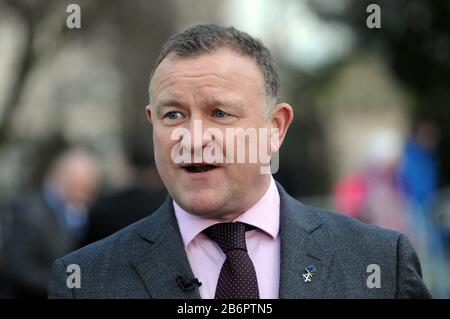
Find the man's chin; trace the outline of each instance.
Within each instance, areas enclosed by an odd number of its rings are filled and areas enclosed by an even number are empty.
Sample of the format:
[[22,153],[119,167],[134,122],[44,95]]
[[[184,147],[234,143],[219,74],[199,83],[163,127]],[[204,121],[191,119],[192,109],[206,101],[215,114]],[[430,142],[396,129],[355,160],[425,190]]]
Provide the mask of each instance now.
[[219,213],[220,214],[218,211],[219,209],[219,205],[203,204],[191,204],[193,205],[188,205],[188,212],[192,214],[204,217],[212,217]]
[[181,203],[180,203],[183,208],[189,213],[202,217],[209,218],[213,218],[219,216],[223,214],[222,210],[225,203],[215,198],[210,198],[199,196],[195,196],[194,198],[190,198],[185,200]]

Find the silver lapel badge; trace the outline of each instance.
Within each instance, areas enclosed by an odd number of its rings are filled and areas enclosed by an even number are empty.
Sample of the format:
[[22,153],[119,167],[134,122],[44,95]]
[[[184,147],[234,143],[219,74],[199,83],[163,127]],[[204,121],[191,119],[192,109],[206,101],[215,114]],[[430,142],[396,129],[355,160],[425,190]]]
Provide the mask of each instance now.
[[309,265],[311,266],[306,267],[302,276],[303,276],[304,280],[305,283],[313,281],[312,280],[312,278],[314,274],[316,271],[316,269],[314,265]]

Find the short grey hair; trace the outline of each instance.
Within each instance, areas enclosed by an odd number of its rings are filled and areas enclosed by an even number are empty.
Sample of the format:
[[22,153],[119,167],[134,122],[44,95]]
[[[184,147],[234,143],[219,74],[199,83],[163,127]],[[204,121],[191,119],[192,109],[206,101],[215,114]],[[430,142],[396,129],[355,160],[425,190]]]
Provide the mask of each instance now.
[[182,57],[198,56],[203,54],[212,53],[222,48],[229,48],[237,52],[254,60],[264,76],[265,84],[265,92],[269,102],[269,110],[277,103],[280,86],[280,80],[277,69],[270,52],[261,41],[233,27],[226,27],[215,24],[203,24],[194,26],[180,33],[173,36],[163,45],[150,77],[151,80],[156,69],[159,65],[170,53],[174,52],[177,56]]

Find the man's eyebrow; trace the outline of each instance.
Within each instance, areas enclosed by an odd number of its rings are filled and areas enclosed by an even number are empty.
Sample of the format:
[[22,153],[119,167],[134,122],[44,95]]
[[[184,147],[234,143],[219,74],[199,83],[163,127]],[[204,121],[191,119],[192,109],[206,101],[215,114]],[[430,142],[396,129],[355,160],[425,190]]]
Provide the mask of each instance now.
[[168,99],[163,99],[157,102],[156,104],[156,108],[167,107],[183,107],[183,103],[175,99],[171,98],[166,98]]

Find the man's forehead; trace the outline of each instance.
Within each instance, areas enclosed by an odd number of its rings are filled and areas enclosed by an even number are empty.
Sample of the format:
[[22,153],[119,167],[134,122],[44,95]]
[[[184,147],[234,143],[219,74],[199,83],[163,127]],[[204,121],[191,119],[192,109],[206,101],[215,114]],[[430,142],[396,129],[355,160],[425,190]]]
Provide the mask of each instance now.
[[[153,105],[158,104],[162,97],[178,99],[181,104],[183,97],[188,97],[195,92],[201,94],[198,96],[212,96],[217,101],[202,101],[208,104],[225,105],[240,105],[243,97],[253,93],[264,98],[265,94],[265,85],[262,73],[254,62],[250,58],[241,56],[234,52],[214,52],[195,57],[180,57],[173,53],[165,59],[161,63],[156,70],[149,87],[150,101]],[[239,61],[245,62],[241,65],[233,65],[229,60]],[[204,59],[200,64],[196,63],[201,59]],[[221,100],[219,95],[223,95]]]
[[150,83],[150,88],[156,82],[161,79],[177,73],[185,72],[194,74],[199,72],[202,70],[210,70],[216,75],[226,74],[231,76],[242,77],[248,77],[248,79],[253,81],[257,78],[260,78],[263,82],[263,75],[256,62],[251,57],[245,56],[231,49],[226,48],[222,48],[212,52],[199,53],[199,55],[187,56],[180,56],[173,52],[169,53],[156,68]]

